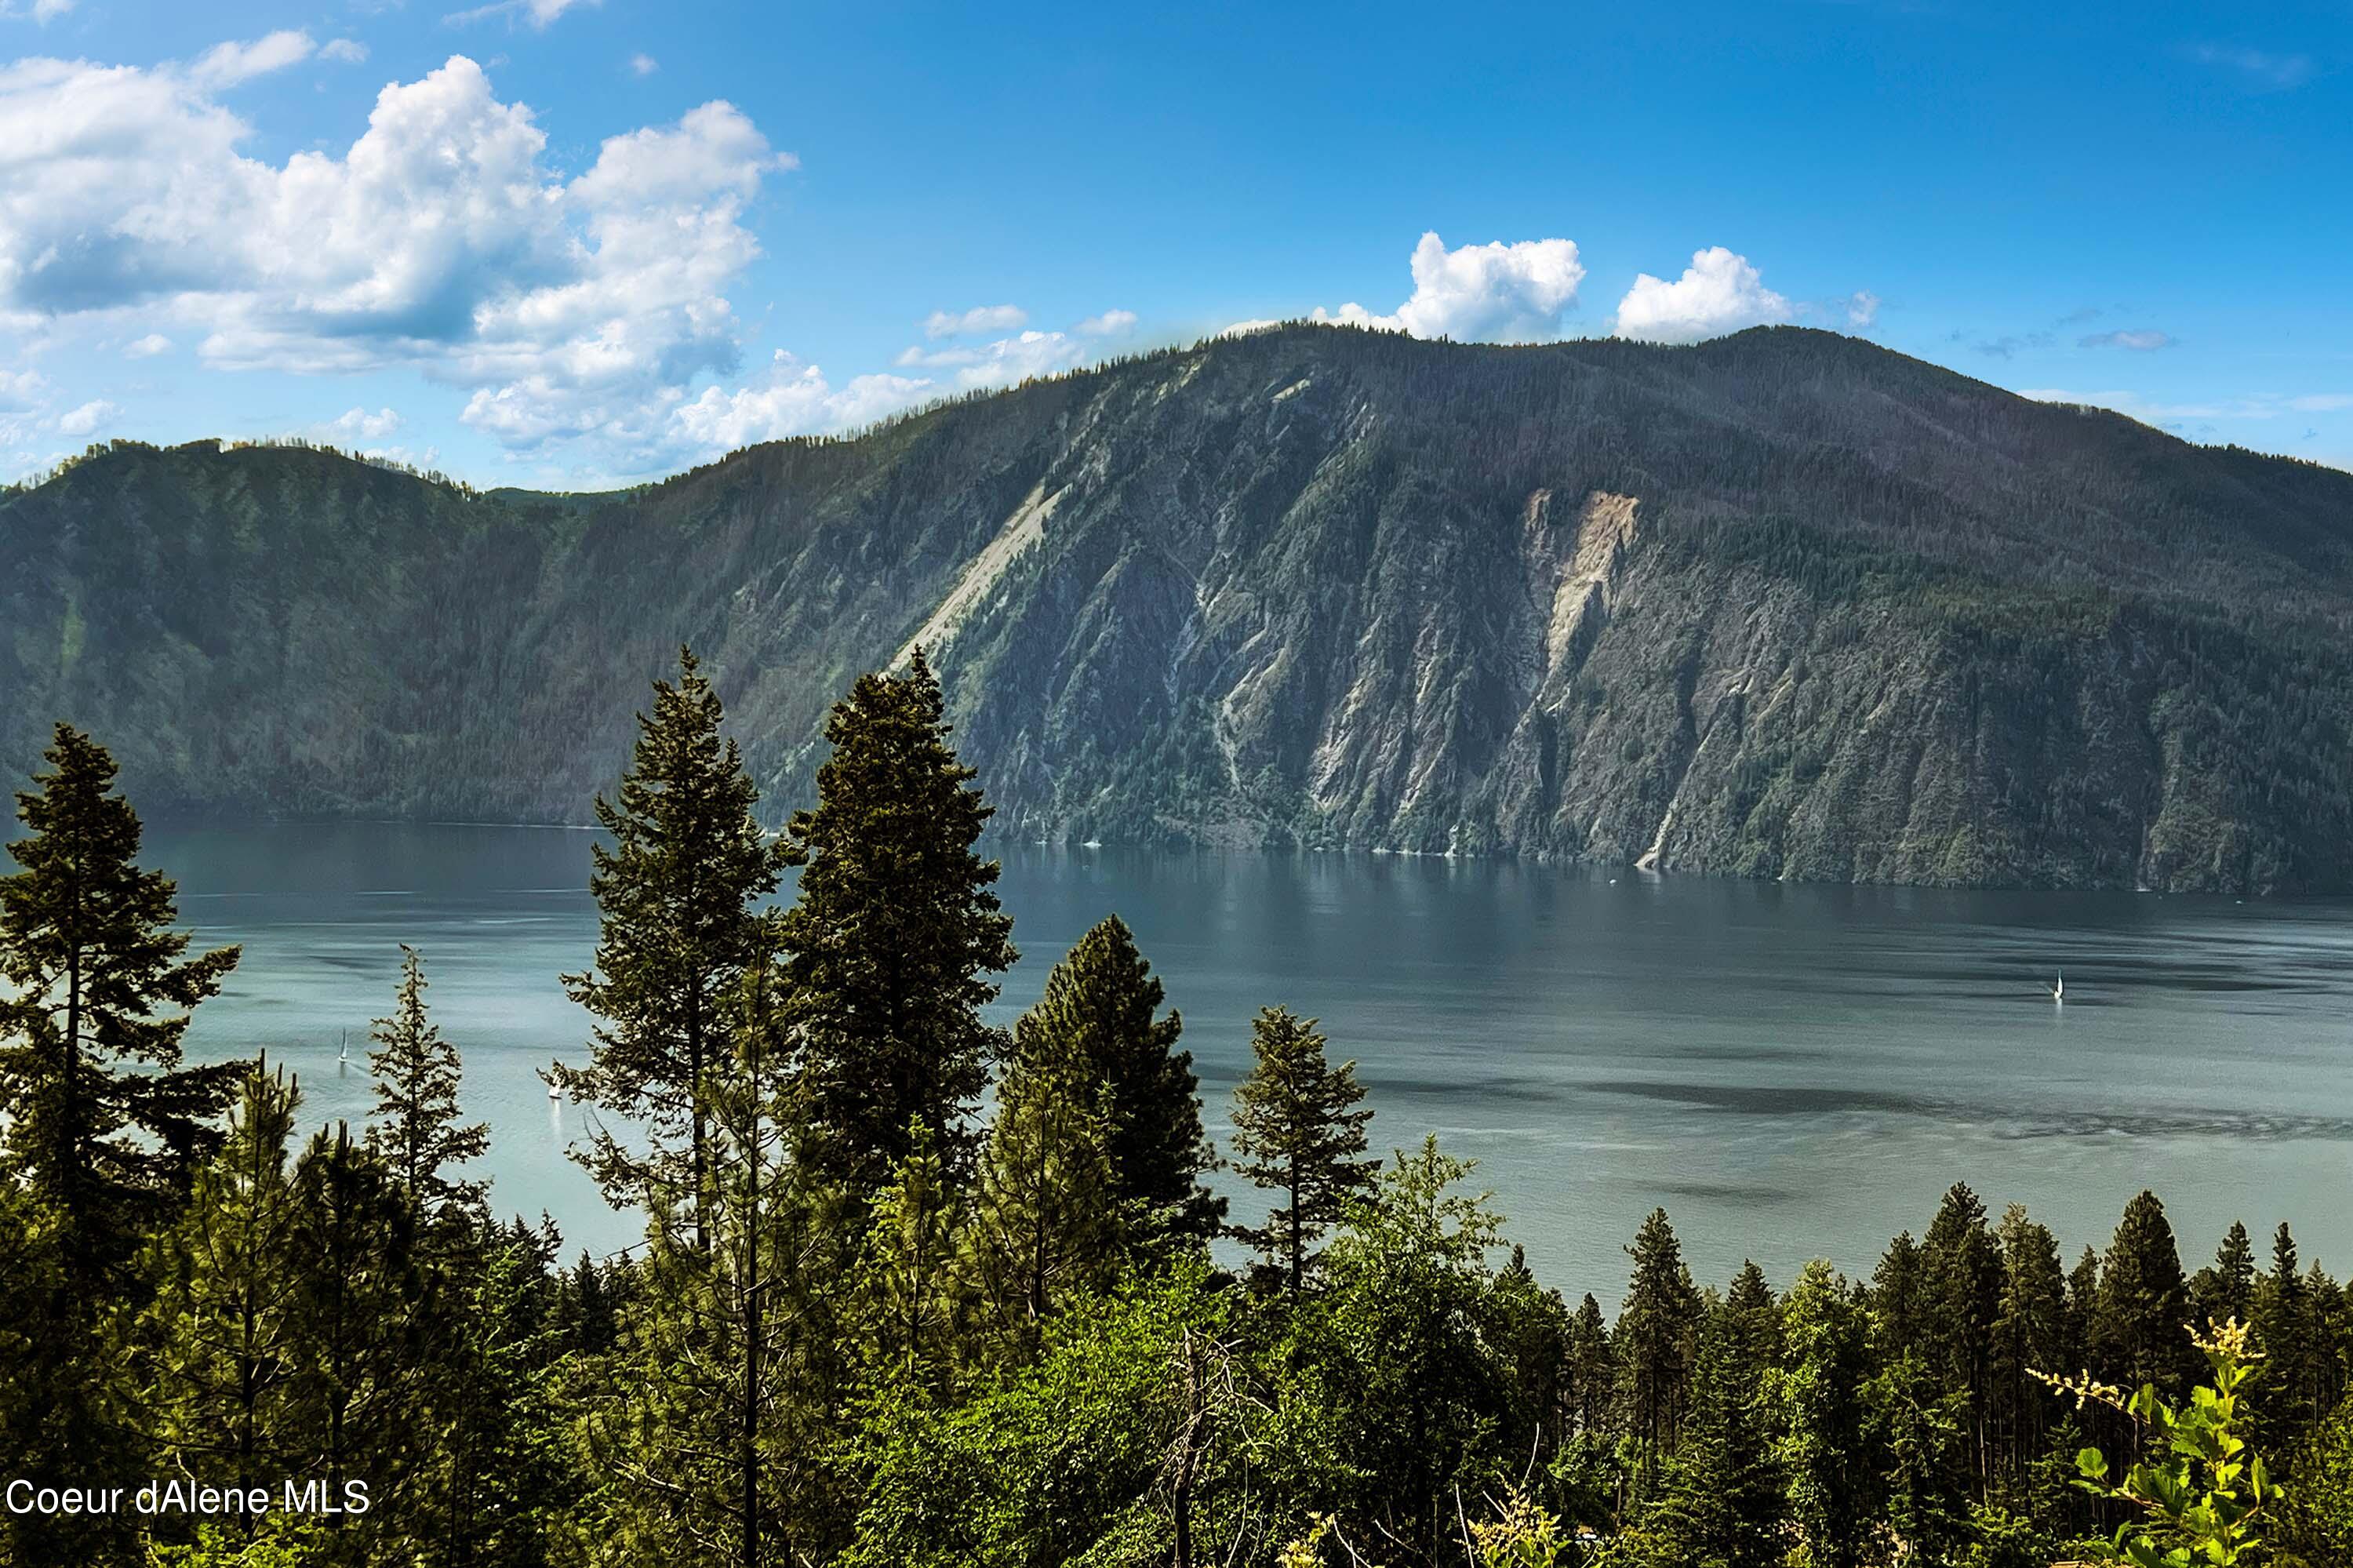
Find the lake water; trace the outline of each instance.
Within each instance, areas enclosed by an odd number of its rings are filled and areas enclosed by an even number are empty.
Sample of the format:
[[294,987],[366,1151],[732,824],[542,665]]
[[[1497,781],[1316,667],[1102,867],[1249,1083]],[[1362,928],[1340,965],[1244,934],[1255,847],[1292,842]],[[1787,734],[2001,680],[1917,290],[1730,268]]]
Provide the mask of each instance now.
[[[1000,1021],[1034,999],[1052,961],[1103,914],[1123,915],[1184,1016],[1213,1135],[1222,1143],[1255,1010],[1276,1001],[1321,1018],[1335,1055],[1357,1058],[1382,1151],[1435,1131],[1449,1152],[1471,1158],[1545,1281],[1613,1303],[1624,1282],[1623,1245],[1652,1205],[1669,1210],[1700,1279],[1720,1283],[1748,1255],[1783,1284],[1810,1255],[1866,1273],[1896,1229],[1923,1230],[1946,1186],[1966,1179],[1994,1210],[2021,1201],[2073,1251],[2105,1242],[2126,1200],[2146,1185],[2166,1199],[2190,1267],[2206,1260],[2232,1216],[2263,1236],[2281,1218],[2336,1272],[2353,1265],[2353,903],[1791,886],[1438,859],[1008,851],[1000,890],[1024,958],[1006,980]],[[262,1050],[299,1073],[311,1121],[365,1115],[367,1022],[389,1009],[403,940],[426,955],[434,1018],[464,1054],[466,1110],[491,1123],[493,1197],[502,1211],[551,1213],[573,1245],[607,1252],[636,1238],[564,1153],[583,1112],[551,1104],[534,1071],[554,1057],[584,1061],[586,1022],[556,978],[589,961],[596,916],[585,889],[590,834],[565,830],[349,824],[153,832],[146,857],[180,878],[182,916],[206,943],[242,942],[246,956],[223,997],[199,1010],[191,1051],[205,1060]],[[2046,983],[2063,967],[2067,1001],[2053,1005]],[[346,1028],[353,1063],[335,1062]]]

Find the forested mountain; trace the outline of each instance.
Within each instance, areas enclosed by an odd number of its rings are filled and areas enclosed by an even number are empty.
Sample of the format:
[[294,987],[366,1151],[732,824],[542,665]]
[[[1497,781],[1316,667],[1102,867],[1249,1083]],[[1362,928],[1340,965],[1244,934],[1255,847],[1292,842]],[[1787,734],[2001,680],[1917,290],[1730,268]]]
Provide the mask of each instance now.
[[2353,877],[2353,475],[2178,440],[2113,414],[2039,404],[1851,338],[1772,328],[1682,349],[1599,341],[1504,349],[1299,326],[1206,344],[932,409],[853,440],[775,442],[645,489],[591,498],[471,493],[315,450],[112,447],[0,502],[0,768],[28,774],[58,716],[101,737],[151,814],[353,814],[579,821],[624,763],[638,693],[691,641],[717,681],[769,810],[807,798],[826,708],[855,674],[922,641],[942,673],[960,746],[999,808],[996,830],[1026,837],[1539,853],[1747,875],[1929,883],[2343,890]]

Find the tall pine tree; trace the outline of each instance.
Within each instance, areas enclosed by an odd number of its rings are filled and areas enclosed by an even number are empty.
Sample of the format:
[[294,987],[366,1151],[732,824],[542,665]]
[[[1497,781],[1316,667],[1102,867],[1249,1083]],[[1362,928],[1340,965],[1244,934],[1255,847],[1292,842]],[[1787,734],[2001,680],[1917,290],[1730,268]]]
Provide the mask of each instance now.
[[1171,1234],[1205,1240],[1215,1233],[1226,1206],[1198,1181],[1215,1164],[1214,1151],[1202,1131],[1198,1089],[1189,1053],[1176,1048],[1183,1025],[1176,1012],[1155,1019],[1165,993],[1124,922],[1114,914],[1086,933],[1048,977],[1042,997],[1015,1025],[1015,1059],[1067,1076],[1089,1096],[1100,1086],[1114,1193],[1137,1216],[1146,1235]]
[[951,1174],[968,1172],[975,1143],[968,1119],[1002,1038],[979,1014],[998,991],[987,978],[1012,965],[1011,924],[991,889],[1000,867],[973,852],[990,810],[948,744],[942,690],[918,649],[904,674],[863,674],[832,712],[825,734],[833,752],[818,772],[816,809],[795,814],[786,832],[792,853],[805,863],[797,902],[782,922],[786,1003],[800,1046],[801,1157],[837,1185],[865,1197],[888,1182],[908,1151],[911,1119],[926,1127]]
[[454,1205],[462,1210],[478,1206],[482,1192],[480,1184],[455,1182],[444,1174],[445,1168],[478,1158],[488,1150],[489,1133],[486,1124],[460,1125],[458,1092],[462,1073],[458,1053],[429,1019],[423,996],[427,986],[418,952],[403,944],[403,969],[393,1014],[374,1022],[373,1036],[378,1046],[370,1055],[378,1119],[370,1130],[370,1142],[380,1151],[404,1196],[423,1219],[438,1219]]
[[59,725],[33,791],[17,794],[17,812],[28,833],[6,847],[22,870],[0,880],[0,1102],[8,1106],[5,1150],[58,1220],[69,1277],[89,1300],[111,1288],[145,1233],[170,1217],[201,1161],[220,1143],[215,1121],[244,1070],[238,1064],[182,1067],[182,1041],[192,1007],[216,993],[239,955],[230,947],[185,959],[190,937],[174,929],[174,883],[136,864],[142,829],[132,805],[111,789],[117,767],[106,750],[78,730]]
[[1364,1128],[1372,1113],[1357,1107],[1365,1093],[1355,1078],[1353,1059],[1333,1068],[1314,1020],[1301,1020],[1282,1006],[1262,1009],[1252,1023],[1253,1067],[1237,1089],[1234,1122],[1239,1171],[1259,1187],[1272,1190],[1285,1200],[1271,1210],[1265,1227],[1235,1227],[1232,1233],[1282,1272],[1293,1298],[1298,1298],[1314,1255],[1314,1242],[1341,1217],[1347,1198],[1368,1186],[1380,1162],[1360,1158],[1367,1145]]
[[1680,1244],[1662,1208],[1648,1215],[1627,1252],[1632,1261],[1631,1276],[1611,1340],[1616,1356],[1624,1431],[1634,1446],[1636,1489],[1645,1494],[1656,1467],[1675,1447],[1688,1398],[1696,1337],[1704,1305],[1680,1254]]
[[710,1115],[703,1077],[729,1051],[723,1009],[761,940],[754,903],[775,890],[790,852],[767,839],[752,814],[758,797],[733,740],[722,738],[723,705],[691,650],[681,648],[678,683],[656,682],[654,712],[641,715],[633,760],[612,802],[599,796],[595,811],[612,845],[595,845],[590,885],[602,916],[594,968],[564,978],[570,995],[597,1019],[588,1068],[552,1067],[549,1077],[577,1098],[628,1118],[649,1132],[655,1147],[649,1158],[607,1132],[597,1135],[586,1160],[617,1206],[649,1202],[656,1188],[691,1207],[698,1245],[707,1224]]

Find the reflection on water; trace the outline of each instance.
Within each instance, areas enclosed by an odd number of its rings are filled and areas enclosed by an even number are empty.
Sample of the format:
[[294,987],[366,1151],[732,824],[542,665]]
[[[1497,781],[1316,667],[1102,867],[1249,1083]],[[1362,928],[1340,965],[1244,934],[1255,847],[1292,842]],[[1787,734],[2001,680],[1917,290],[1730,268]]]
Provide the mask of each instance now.
[[[1668,1207],[1703,1278],[1721,1281],[1748,1255],[1783,1281],[1810,1255],[1865,1270],[1896,1228],[1922,1229],[1945,1185],[1967,1179],[1993,1207],[2022,1200],[2071,1246],[2103,1242],[2126,1199],[2146,1184],[2166,1198],[2194,1267],[2234,1215],[2261,1231],[2283,1217],[2336,1268],[2353,1259],[2353,903],[1770,885],[1398,857],[1014,852],[1000,887],[1025,958],[1007,981],[1003,1016],[1034,998],[1052,960],[1102,914],[1124,915],[1185,1016],[1214,1136],[1225,1136],[1225,1097],[1246,1065],[1249,1017],[1272,1001],[1317,1016],[1371,1089],[1377,1148],[1438,1134],[1451,1151],[1473,1157],[1535,1266],[1562,1287],[1615,1298],[1623,1243],[1652,1204]],[[493,1122],[495,1196],[505,1208],[551,1213],[574,1241],[604,1249],[632,1238],[562,1152],[586,1113],[547,1099],[535,1068],[585,1054],[586,1024],[556,978],[589,961],[596,915],[585,890],[589,835],[563,830],[355,825],[206,830],[153,835],[150,856],[181,878],[183,918],[248,952],[226,997],[201,1011],[191,1046],[209,1057],[262,1049],[300,1073],[312,1118],[363,1118],[371,1098],[360,1042],[390,1001],[403,940],[426,953],[435,1017],[466,1054],[468,1110]],[[347,1027],[355,1062],[333,1062]]]

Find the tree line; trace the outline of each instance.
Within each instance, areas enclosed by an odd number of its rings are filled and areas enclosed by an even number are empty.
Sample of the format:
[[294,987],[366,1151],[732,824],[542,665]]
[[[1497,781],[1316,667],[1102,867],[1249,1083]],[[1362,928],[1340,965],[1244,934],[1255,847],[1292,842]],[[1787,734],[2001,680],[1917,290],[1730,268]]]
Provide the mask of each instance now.
[[[203,1516],[0,1511],[0,1563],[33,1565],[882,1565],[1349,1564],[1655,1568],[2039,1568],[2065,1558],[2319,1567],[2353,1561],[2353,1299],[2277,1229],[2265,1259],[2242,1225],[2192,1274],[2156,1196],[2134,1198],[2106,1248],[2067,1262],[2048,1228],[1956,1184],[1920,1236],[1897,1235],[1868,1279],[1815,1262],[1778,1287],[1751,1263],[1721,1287],[1695,1282],[1663,1211],[1593,1275],[1627,1277],[1615,1317],[1537,1281],[1464,1163],[1430,1141],[1374,1159],[1364,1089],[1312,1019],[1263,1009],[1224,1152],[1210,1144],[1179,1014],[1116,915],[1086,932],[1009,1030],[985,1021],[1016,949],[978,842],[989,806],[954,748],[930,668],[860,676],[832,714],[813,802],[771,836],[712,683],[689,652],[659,683],[593,855],[599,944],[567,988],[596,1022],[584,1060],[548,1067],[550,1085],[599,1114],[579,1158],[644,1235],[620,1255],[566,1258],[552,1225],[498,1220],[473,1164],[490,1136],[463,1115],[460,1051],[432,1019],[424,955],[409,949],[368,1057],[377,1103],[364,1126],[304,1127],[300,1081],[268,1060],[190,1065],[181,1046],[192,1011],[222,988],[238,950],[195,952],[102,746],[62,725],[28,792],[0,911],[0,1482],[100,1489],[162,1478],[268,1492],[272,1507]],[[288,1481],[338,1499],[358,1482],[365,1511],[276,1507]],[[1236,1214],[1206,1179],[1228,1160],[1261,1197]]]

